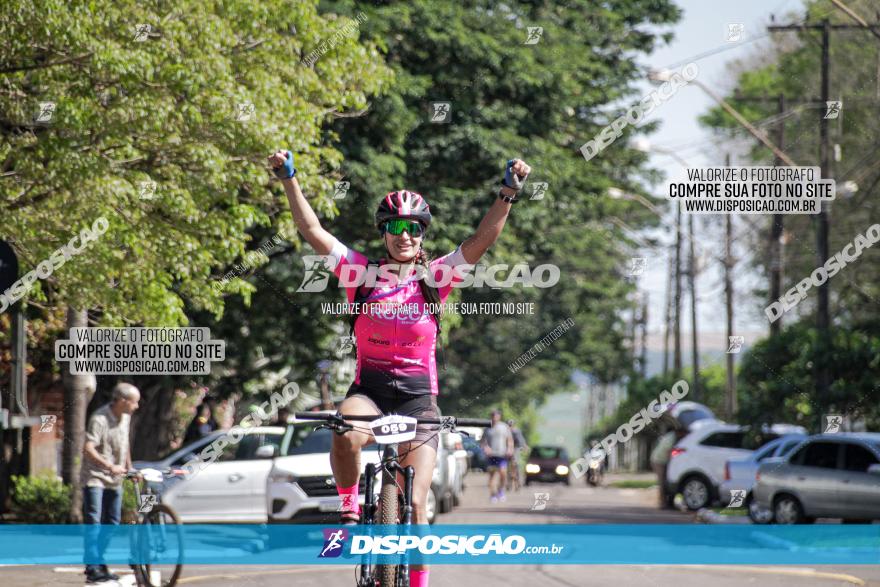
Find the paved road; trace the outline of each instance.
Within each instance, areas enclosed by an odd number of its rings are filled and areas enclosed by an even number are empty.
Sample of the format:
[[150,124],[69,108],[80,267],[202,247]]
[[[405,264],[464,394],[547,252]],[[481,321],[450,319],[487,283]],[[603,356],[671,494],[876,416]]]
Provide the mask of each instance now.
[[[609,566],[535,565],[457,566],[435,565],[431,573],[431,587],[537,587],[571,587],[621,585],[692,587],[737,587],[751,585],[787,587],[791,586],[872,585],[880,587],[880,566],[842,567],[827,567],[665,566]],[[439,517],[437,522],[470,524],[489,523],[574,523],[578,524],[635,523],[694,523],[694,515],[677,512],[664,512],[655,509],[656,493],[649,489],[592,488],[580,485],[570,487],[545,485],[531,486],[509,497],[505,503],[489,504],[485,475],[477,473],[469,476],[464,502],[453,512]],[[180,585],[216,586],[305,587],[349,586],[354,584],[353,567],[261,566],[236,567],[199,565],[185,567]],[[0,583],[5,587],[83,585],[81,570],[71,568],[33,567],[0,567]],[[536,502],[535,493],[549,494],[544,510],[532,509]]]

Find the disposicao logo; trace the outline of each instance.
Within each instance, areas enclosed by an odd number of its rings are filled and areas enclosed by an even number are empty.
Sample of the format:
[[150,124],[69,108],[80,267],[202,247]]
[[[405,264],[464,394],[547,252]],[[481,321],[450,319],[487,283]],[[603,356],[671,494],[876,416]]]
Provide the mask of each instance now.
[[349,538],[348,530],[340,529],[323,529],[325,541],[322,549],[317,558],[333,558],[338,557],[343,553],[345,541]]

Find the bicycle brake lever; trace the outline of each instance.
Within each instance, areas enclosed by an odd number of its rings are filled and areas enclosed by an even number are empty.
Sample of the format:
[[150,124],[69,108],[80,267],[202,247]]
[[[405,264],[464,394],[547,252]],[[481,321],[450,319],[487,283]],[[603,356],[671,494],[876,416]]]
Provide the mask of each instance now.
[[343,423],[325,424],[323,423],[316,426],[315,430],[322,429],[329,429],[333,430],[336,434],[341,435],[349,431],[353,430],[353,426],[349,424],[342,422]]

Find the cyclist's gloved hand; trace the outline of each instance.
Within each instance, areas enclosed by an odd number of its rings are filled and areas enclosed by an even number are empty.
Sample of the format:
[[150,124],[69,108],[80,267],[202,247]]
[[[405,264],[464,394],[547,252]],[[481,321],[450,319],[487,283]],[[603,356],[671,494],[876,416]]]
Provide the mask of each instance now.
[[505,167],[505,175],[502,184],[506,187],[519,191],[523,186],[531,169],[525,162],[519,159],[513,159],[508,161]]
[[294,158],[291,152],[286,150],[278,151],[273,155],[269,157],[269,160],[273,171],[276,176],[281,179],[286,179],[294,177],[297,171],[294,165]]

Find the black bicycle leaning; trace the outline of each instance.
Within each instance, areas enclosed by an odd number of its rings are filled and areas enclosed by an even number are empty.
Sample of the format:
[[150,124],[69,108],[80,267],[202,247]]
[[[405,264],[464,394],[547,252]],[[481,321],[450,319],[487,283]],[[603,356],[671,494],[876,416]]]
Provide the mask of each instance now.
[[[334,413],[296,412],[295,419],[323,421],[317,428],[327,428],[343,435],[356,427],[346,421],[369,423],[369,429],[362,430],[372,434],[377,444],[384,445],[382,457],[378,465],[381,469],[381,487],[379,495],[374,494],[373,482],[376,474],[376,463],[367,463],[365,470],[365,503],[361,510],[360,523],[367,525],[410,525],[412,521],[412,490],[414,471],[412,466],[403,467],[398,461],[398,444],[412,440],[416,434],[418,424],[438,426],[435,435],[444,430],[455,431],[457,426],[491,427],[492,421],[484,419],[470,419],[450,417],[434,418],[419,418],[394,414],[377,417],[373,415],[343,415],[338,412]],[[358,566],[357,587],[409,587],[409,565],[406,560],[397,564],[373,565],[370,555]],[[403,475],[404,484],[402,488],[397,482],[397,472]]]
[[[170,469],[165,470],[145,469],[141,471],[129,471],[125,477],[134,483],[138,503],[137,523],[145,527],[132,530],[131,563],[137,587],[174,587],[181,574],[183,566],[184,546],[183,529],[177,513],[167,505],[161,503],[161,487],[165,479],[182,475],[182,471]],[[173,558],[173,562],[163,561],[161,565],[156,563],[169,557]]]

